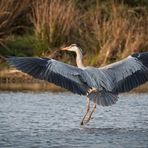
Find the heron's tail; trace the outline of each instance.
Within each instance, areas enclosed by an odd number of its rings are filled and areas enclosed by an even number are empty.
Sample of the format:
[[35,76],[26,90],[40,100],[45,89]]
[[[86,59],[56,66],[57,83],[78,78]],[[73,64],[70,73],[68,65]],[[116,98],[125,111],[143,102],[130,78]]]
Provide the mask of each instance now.
[[101,91],[102,92],[96,91],[94,91],[87,95],[87,96],[91,101],[96,102],[97,102],[98,105],[104,106],[108,106],[112,105],[116,103],[118,99],[118,95],[117,94],[113,94],[109,92]]

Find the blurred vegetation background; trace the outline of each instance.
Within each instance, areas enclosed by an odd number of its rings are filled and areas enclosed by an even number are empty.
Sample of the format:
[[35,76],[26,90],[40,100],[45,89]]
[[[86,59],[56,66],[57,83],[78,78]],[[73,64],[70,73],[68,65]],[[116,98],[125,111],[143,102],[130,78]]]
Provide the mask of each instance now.
[[58,59],[74,63],[75,61],[74,54],[69,52],[69,54],[57,52],[57,50],[64,46],[67,46],[73,43],[77,44],[83,49],[84,55],[84,63],[90,65],[98,66],[107,64],[123,58],[134,52],[148,51],[148,0],[74,0],[4,0],[0,0],[0,58],[1,68],[6,66],[3,63],[2,57],[11,56],[36,56],[47,57],[51,56]]

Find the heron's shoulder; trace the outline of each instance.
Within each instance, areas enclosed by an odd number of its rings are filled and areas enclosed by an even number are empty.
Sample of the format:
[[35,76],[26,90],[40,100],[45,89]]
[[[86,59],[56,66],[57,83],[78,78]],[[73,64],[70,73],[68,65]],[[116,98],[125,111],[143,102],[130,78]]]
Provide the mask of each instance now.
[[89,73],[97,73],[101,70],[100,69],[95,67],[89,66],[88,66],[83,70]]
[[92,66],[88,66],[83,69],[85,70],[94,70],[98,68]]

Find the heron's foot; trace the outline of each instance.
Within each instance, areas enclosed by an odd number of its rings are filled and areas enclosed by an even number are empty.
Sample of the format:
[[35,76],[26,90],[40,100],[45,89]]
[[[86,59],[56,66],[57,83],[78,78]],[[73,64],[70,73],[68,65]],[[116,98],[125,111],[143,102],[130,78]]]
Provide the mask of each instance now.
[[85,124],[87,124],[90,120],[91,118],[92,120],[92,115],[95,109],[96,108],[93,108],[92,113],[91,111],[89,115],[85,120]]
[[84,125],[84,121],[82,121],[81,120],[80,125]]
[[87,101],[88,103],[86,112],[82,119],[80,123],[80,125],[84,125],[84,121],[86,117],[89,112],[90,108],[90,100],[87,96]]
[[89,112],[89,108],[87,108],[87,110],[80,123],[80,125],[84,125],[85,123],[86,117],[88,116]]
[[80,125],[84,125],[88,122],[86,122],[88,119],[90,115],[90,112],[87,112],[87,114],[85,114],[81,122],[80,121]]
[[93,87],[92,88],[88,90],[88,94],[91,94],[93,92],[97,92],[97,89]]
[[90,120],[91,118],[92,120],[92,115],[96,108],[96,102],[95,102],[91,112],[88,111],[86,115],[85,113],[85,117],[84,115],[83,119],[80,124],[81,125],[87,124]]
[[82,125],[86,125],[89,121],[91,119],[90,115],[91,116],[90,114],[92,113],[90,111],[85,118]]

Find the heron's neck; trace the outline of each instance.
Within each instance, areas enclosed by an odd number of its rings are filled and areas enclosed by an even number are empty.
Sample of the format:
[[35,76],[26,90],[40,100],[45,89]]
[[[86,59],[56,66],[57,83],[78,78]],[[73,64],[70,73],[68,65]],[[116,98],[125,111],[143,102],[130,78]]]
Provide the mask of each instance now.
[[83,58],[81,51],[79,50],[80,49],[76,50],[76,61],[78,68],[84,68],[84,66],[82,62],[82,58]]

